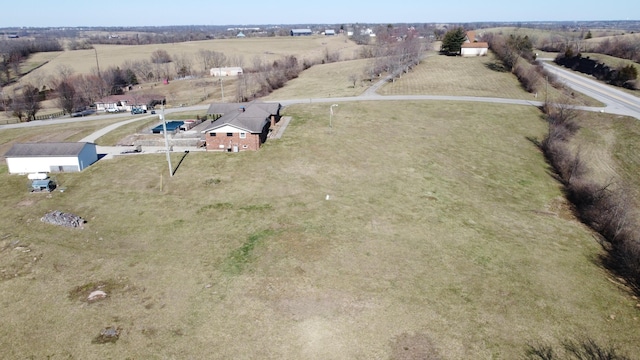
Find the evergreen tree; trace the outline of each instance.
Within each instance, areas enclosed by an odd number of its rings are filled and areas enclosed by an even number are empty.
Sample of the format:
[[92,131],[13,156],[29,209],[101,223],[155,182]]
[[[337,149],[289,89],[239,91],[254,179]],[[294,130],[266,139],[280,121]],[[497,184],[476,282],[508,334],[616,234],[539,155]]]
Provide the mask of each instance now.
[[458,27],[447,32],[444,36],[441,47],[440,52],[444,54],[459,54],[461,51],[461,47],[464,42],[466,38],[466,33],[462,27]]

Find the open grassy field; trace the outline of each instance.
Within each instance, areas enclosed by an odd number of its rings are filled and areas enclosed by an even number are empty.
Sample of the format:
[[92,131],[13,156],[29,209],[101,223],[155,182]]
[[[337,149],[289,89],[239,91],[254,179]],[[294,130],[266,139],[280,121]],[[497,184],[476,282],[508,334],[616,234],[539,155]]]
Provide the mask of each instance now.
[[329,37],[321,36],[311,37],[279,37],[232,39],[223,39],[165,44],[135,45],[94,45],[95,49],[58,52],[55,58],[40,59],[46,55],[40,55],[37,59],[48,63],[25,77],[22,82],[33,82],[38,79],[45,79],[50,76],[57,76],[59,66],[63,65],[72,69],[75,73],[88,74],[96,70],[98,63],[101,70],[111,67],[121,66],[124,61],[131,61],[150,60],[153,52],[160,49],[168,52],[171,57],[185,56],[192,60],[193,69],[198,72],[204,70],[197,60],[197,55],[200,50],[209,50],[223,53],[228,56],[232,55],[243,59],[245,67],[252,64],[254,58],[258,57],[262,60],[267,62],[280,59],[285,56],[292,55],[298,56],[301,62],[305,59],[314,60],[322,58],[326,51],[340,54],[341,59],[354,59],[360,46],[342,36]]
[[371,59],[360,59],[356,60],[343,61],[316,65],[302,72],[298,78],[291,80],[282,88],[275,91],[263,99],[268,100],[301,99],[309,98],[358,96],[363,93],[371,84],[357,80],[355,86],[350,80],[350,76],[355,76],[361,79],[367,67],[370,63]]
[[[444,359],[520,359],[527,343],[555,342],[570,336],[588,335],[604,343],[611,341],[630,355],[640,353],[637,302],[596,263],[600,249],[588,230],[573,218],[538,148],[526,138],[541,138],[547,128],[536,108],[527,107],[455,102],[341,103],[329,129],[325,105],[297,105],[284,110],[293,119],[282,140],[268,141],[259,152],[173,154],[173,163],[182,162],[175,176],[169,179],[164,155],[129,156],[100,161],[81,173],[56,175],[65,192],[27,194],[25,177],[8,175],[0,166],[0,318],[0,345],[6,358],[123,358],[397,359],[426,357],[426,351],[436,351]],[[87,219],[84,229],[65,229],[42,223],[38,219],[51,209],[71,212]],[[96,344],[101,330],[109,325],[121,329],[116,343]],[[109,294],[104,301],[86,302],[89,291],[100,288]],[[62,130],[76,134],[85,130],[74,126]]]
[[[489,56],[483,57],[453,57],[437,55],[429,56],[409,74],[383,87],[377,92],[384,95],[414,95],[421,94],[512,98],[519,99],[543,101],[545,95],[542,91],[536,95],[525,91],[515,76],[505,71],[503,67],[490,52]],[[579,104],[594,106],[603,104],[577,93],[572,100]],[[549,99],[559,98],[564,96],[550,85],[547,89]],[[541,85],[542,90],[546,88]]]

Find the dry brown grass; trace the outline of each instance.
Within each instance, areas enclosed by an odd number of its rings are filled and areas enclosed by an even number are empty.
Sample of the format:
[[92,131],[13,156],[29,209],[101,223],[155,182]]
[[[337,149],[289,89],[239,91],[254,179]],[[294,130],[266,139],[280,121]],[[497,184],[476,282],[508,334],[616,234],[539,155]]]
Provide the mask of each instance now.
[[[7,175],[5,167],[0,167],[0,263],[2,268],[0,346],[7,358],[44,358],[48,355],[65,358],[247,358],[288,359],[401,358],[407,351],[426,356],[431,349],[443,359],[519,358],[530,339],[554,340],[558,334],[585,332],[601,340],[613,339],[627,352],[640,352],[635,301],[622,291],[593,261],[601,251],[589,232],[572,218],[559,213],[562,193],[549,174],[544,159],[527,137],[541,137],[547,127],[534,107],[448,102],[341,103],[330,131],[325,105],[297,105],[285,109],[294,120],[281,140],[267,142],[261,151],[232,154],[190,152],[174,177],[168,180],[164,155],[127,156],[99,162],[80,174],[59,174],[56,179],[68,190],[43,196],[26,193],[24,177]],[[60,229],[37,220],[52,208],[77,214],[88,220],[84,230]],[[92,289],[92,284],[114,284],[107,299],[92,304],[82,301],[78,289]],[[106,326],[121,329],[118,341],[112,344],[91,343]],[[173,154],[174,165],[185,154]]]
[[[72,69],[77,73],[87,74],[96,70],[98,63],[101,70],[111,67],[121,66],[125,60],[150,60],[152,53],[159,49],[166,50],[170,56],[180,56],[185,55],[192,58],[195,71],[203,71],[196,61],[197,53],[201,50],[209,50],[221,52],[228,55],[241,56],[244,60],[245,66],[250,66],[254,58],[258,57],[264,61],[270,62],[288,55],[295,55],[302,59],[321,59],[325,51],[341,53],[342,59],[353,59],[359,46],[341,36],[331,37],[313,36],[315,37],[283,37],[232,39],[223,39],[166,44],[138,45],[134,46],[124,45],[95,45],[95,50],[84,50],[66,51],[59,53],[44,66],[23,79],[24,82],[31,82],[38,78],[46,78],[50,76],[56,76],[59,66],[63,65]],[[38,59],[45,55],[39,55]]]
[[275,91],[264,99],[267,100],[273,100],[296,99],[328,97],[343,97],[360,95],[370,84],[357,80],[355,87],[350,77],[355,76],[360,80],[366,68],[371,61],[367,59],[360,59],[324,64],[316,65],[301,73],[299,77],[290,81],[282,88]]
[[[538,94],[538,98],[524,90],[515,76],[505,71],[501,65],[493,55],[482,57],[473,57],[467,58],[436,55],[427,58],[409,74],[379,90],[379,94],[390,95],[399,95],[403,94],[412,95],[422,94],[439,95],[494,97],[534,100],[540,100],[543,94]],[[551,89],[550,93],[555,90]]]

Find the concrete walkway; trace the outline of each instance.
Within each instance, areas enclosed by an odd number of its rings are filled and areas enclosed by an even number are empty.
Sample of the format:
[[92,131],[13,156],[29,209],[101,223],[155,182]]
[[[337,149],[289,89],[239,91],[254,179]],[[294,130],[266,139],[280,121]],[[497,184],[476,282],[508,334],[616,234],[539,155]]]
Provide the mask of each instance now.
[[276,126],[274,132],[273,130],[269,137],[271,139],[280,139],[286,129],[288,125],[291,120],[291,116],[284,116],[286,117],[282,117]]

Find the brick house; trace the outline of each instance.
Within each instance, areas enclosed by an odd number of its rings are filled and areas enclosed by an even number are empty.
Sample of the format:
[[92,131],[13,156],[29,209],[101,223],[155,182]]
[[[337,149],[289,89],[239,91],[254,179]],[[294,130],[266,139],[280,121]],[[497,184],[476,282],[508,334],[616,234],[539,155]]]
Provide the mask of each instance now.
[[268,103],[253,102],[249,103],[238,103],[212,104],[207,111],[207,115],[216,119],[206,128],[202,132],[205,136],[206,146],[206,150],[234,152],[249,150],[255,151],[259,149],[262,143],[266,141],[270,129],[279,121],[281,105],[277,103]]

